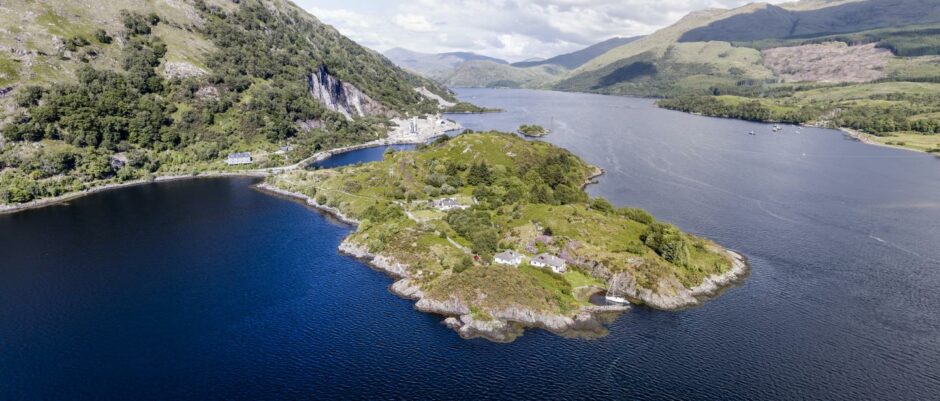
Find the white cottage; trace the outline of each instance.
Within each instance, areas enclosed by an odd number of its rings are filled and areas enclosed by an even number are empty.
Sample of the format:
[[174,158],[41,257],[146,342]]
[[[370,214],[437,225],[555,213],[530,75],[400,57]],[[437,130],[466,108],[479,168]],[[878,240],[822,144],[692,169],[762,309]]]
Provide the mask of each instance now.
[[237,153],[229,154],[226,160],[226,163],[231,166],[233,165],[237,165],[252,164],[252,157],[250,152],[244,152],[242,153]]
[[554,272],[560,274],[565,273],[567,269],[566,266],[566,262],[557,256],[544,253],[538,255],[530,261],[530,265],[541,268],[548,267]]
[[442,211],[447,211],[455,209],[466,209],[467,207],[462,205],[454,198],[445,198],[441,199],[432,201],[432,207]]
[[522,255],[518,253],[511,250],[507,250],[494,255],[494,262],[498,264],[513,266],[518,266],[522,263],[523,257]]

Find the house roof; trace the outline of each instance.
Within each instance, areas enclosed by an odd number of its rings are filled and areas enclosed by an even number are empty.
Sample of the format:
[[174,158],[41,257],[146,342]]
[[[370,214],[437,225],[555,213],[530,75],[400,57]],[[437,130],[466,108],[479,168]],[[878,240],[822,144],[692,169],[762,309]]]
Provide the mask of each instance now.
[[518,253],[511,250],[507,250],[496,254],[495,257],[496,258],[504,260],[510,260],[518,258],[521,258],[522,255]]
[[556,256],[545,253],[543,253],[536,256],[535,260],[541,263],[543,263],[549,266],[558,267],[566,267],[566,262],[562,259]]
[[243,152],[239,153],[233,153],[228,155],[228,158],[236,158],[251,157],[251,153],[249,152]]

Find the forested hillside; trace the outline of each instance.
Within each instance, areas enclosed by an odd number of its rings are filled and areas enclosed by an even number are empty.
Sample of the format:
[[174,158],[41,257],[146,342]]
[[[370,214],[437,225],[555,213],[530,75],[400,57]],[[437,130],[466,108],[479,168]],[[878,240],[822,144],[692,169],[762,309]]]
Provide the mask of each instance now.
[[[77,190],[101,183],[134,179],[160,173],[188,173],[225,167],[221,161],[230,151],[255,151],[258,166],[280,165],[322,149],[371,140],[383,134],[389,116],[437,112],[438,104],[414,90],[421,86],[452,100],[447,90],[432,82],[399,69],[383,57],[352,42],[292,4],[281,0],[248,0],[235,3],[219,0],[168,1],[173,7],[155,6],[145,1],[118,0],[107,4],[96,2],[69,3],[30,1],[4,3],[3,28],[0,42],[11,50],[0,58],[5,123],[0,148],[0,202],[17,203]],[[341,84],[327,89],[338,98],[354,97],[373,104],[381,113],[348,118],[311,95],[324,90],[313,87],[320,71]],[[273,154],[281,146],[291,150],[285,154]]]

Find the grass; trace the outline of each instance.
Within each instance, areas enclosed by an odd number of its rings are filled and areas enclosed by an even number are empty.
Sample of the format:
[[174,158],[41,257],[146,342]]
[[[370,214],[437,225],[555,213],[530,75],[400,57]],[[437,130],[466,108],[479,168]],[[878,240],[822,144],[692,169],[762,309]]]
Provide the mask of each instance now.
[[[382,161],[330,170],[296,171],[277,178],[275,185],[287,190],[304,193],[339,209],[349,216],[362,220],[364,216],[376,216],[377,221],[363,220],[349,240],[406,265],[414,278],[432,299],[444,300],[456,297],[482,314],[513,306],[548,312],[568,314],[584,303],[583,292],[574,290],[585,287],[606,288],[605,283],[572,263],[563,275],[525,265],[516,268],[492,264],[490,260],[481,259],[471,263],[463,248],[474,247],[469,239],[461,237],[448,223],[446,214],[430,208],[426,201],[436,198],[423,193],[426,178],[435,171],[442,171],[447,163],[473,164],[483,161],[499,174],[509,174],[522,163],[562,150],[544,142],[528,142],[514,135],[489,133],[463,135],[424,149],[387,154]],[[630,271],[640,283],[657,292],[660,281],[672,277],[690,287],[698,284],[708,275],[725,271],[731,264],[719,247],[703,239],[687,236],[693,245],[690,266],[679,266],[669,263],[643,244],[642,237],[648,227],[615,210],[606,212],[594,209],[583,203],[560,205],[517,203],[481,210],[487,212],[500,238],[499,249],[514,249],[531,257],[533,253],[526,250],[547,227],[551,228],[553,241],[539,245],[539,250],[602,264],[611,272]],[[374,206],[384,210],[400,207],[411,213],[412,219],[402,213],[387,219],[366,210]],[[473,186],[464,185],[456,196],[462,204],[472,204]],[[416,199],[395,199],[389,195],[399,186],[416,195]],[[582,161],[580,174],[585,178],[593,170]]]
[[9,58],[4,54],[0,54],[0,86],[5,86],[17,82],[19,78],[20,63],[17,62]]

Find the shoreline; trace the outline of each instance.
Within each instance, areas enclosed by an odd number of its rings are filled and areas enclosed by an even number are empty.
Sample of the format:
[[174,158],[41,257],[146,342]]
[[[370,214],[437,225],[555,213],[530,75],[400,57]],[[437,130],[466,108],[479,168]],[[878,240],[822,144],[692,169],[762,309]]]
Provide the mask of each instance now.
[[867,145],[899,150],[903,150],[930,155],[934,153],[908,147],[907,146],[893,145],[876,141],[872,139],[870,134],[849,128],[840,127],[836,129],[841,132],[846,136]]
[[[631,305],[586,305],[569,315],[551,314],[515,307],[489,312],[493,320],[478,320],[473,317],[470,307],[455,298],[444,300],[429,299],[408,273],[408,266],[380,253],[371,252],[363,246],[350,240],[354,232],[350,232],[336,248],[340,253],[355,258],[375,270],[387,274],[392,280],[388,291],[401,298],[415,301],[414,310],[444,317],[442,323],[455,331],[464,339],[482,338],[499,343],[508,343],[523,335],[526,329],[542,329],[563,337],[592,338],[606,335],[606,324],[638,304],[662,311],[679,311],[703,305],[707,301],[718,297],[724,292],[741,284],[752,271],[746,257],[735,251],[725,249],[732,260],[732,266],[727,272],[706,277],[700,284],[692,288],[680,287],[675,295],[665,296],[649,292],[625,294]],[[259,190],[299,201],[354,228],[360,223],[335,208],[320,204],[307,195],[278,188],[265,182],[253,186]],[[606,279],[607,291],[622,283],[627,273],[619,272]],[[604,169],[596,168],[595,173],[584,185],[596,183],[594,179],[604,173]]]
[[242,177],[261,178],[268,177],[268,173],[253,171],[243,172],[215,172],[192,174],[179,174],[156,176],[152,179],[141,179],[118,183],[112,183],[89,188],[81,191],[67,193],[56,197],[37,199],[26,203],[5,205],[0,205],[0,215],[12,214],[25,211],[58,205],[93,194],[142,185],[188,180],[233,177]]
[[[511,342],[523,334],[526,329],[537,328],[568,337],[590,337],[603,335],[606,331],[603,325],[606,315],[619,314],[630,310],[630,305],[582,306],[572,316],[551,314],[520,308],[510,308],[490,313],[496,319],[483,321],[474,319],[468,306],[456,299],[442,301],[427,298],[419,286],[413,282],[407,266],[379,253],[372,253],[361,245],[350,241],[351,232],[341,242],[337,248],[340,253],[355,258],[376,270],[387,274],[393,281],[388,288],[391,293],[401,298],[415,301],[414,308],[419,311],[445,317],[441,323],[456,331],[463,339],[481,338],[500,343]],[[255,185],[258,190],[304,202],[308,206],[336,218],[352,227],[358,227],[358,221],[329,206],[321,205],[307,195],[278,188],[266,183]]]
[[65,193],[56,197],[37,199],[25,203],[4,205],[0,203],[0,215],[10,214],[62,204],[92,194],[146,184],[205,178],[242,177],[264,178],[268,176],[305,168],[310,165],[340,154],[370,148],[395,145],[421,144],[464,128],[459,123],[451,122],[440,130],[435,130],[430,133],[408,136],[394,135],[395,131],[389,132],[388,137],[364,143],[337,148],[318,152],[296,163],[285,166],[237,171],[228,171],[193,173],[177,173],[162,175],[156,175],[151,179],[141,179],[118,183],[113,183],[96,186],[81,191]]

